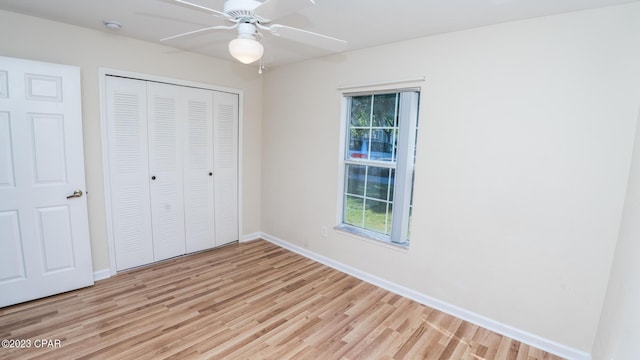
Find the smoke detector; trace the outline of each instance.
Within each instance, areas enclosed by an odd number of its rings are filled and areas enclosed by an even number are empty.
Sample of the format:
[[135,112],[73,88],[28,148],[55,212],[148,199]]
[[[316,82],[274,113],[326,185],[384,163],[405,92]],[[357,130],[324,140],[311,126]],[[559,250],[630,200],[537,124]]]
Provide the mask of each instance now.
[[107,20],[103,21],[103,23],[106,28],[110,30],[119,30],[123,27],[122,26],[119,22],[112,20]]

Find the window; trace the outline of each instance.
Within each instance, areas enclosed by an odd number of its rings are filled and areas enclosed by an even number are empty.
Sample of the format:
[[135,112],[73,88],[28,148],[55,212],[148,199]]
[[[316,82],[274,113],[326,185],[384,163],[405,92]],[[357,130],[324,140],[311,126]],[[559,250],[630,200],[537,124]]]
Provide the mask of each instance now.
[[341,223],[338,228],[371,238],[405,246],[409,246],[409,225],[412,208],[412,201],[419,95],[415,89],[394,92],[359,94],[345,94],[345,119],[346,124],[344,162],[344,185],[342,191],[342,210]]

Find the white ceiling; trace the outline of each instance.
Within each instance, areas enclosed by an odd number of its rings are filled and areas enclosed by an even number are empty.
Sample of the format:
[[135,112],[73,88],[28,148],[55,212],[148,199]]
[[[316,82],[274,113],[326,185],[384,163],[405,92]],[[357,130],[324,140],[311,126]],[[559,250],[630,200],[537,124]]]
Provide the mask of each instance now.
[[[315,5],[309,6],[298,12],[280,18],[272,22],[304,29],[349,41],[347,51],[414,38],[505,22],[579,10],[628,3],[640,0],[315,0]],[[188,8],[176,5],[169,0],[0,0],[0,9],[21,13],[108,32],[103,25],[103,20],[116,20],[123,25],[119,35],[159,43],[159,39],[209,26],[225,24],[222,19]],[[271,36],[265,36],[265,66],[270,67],[325,55],[327,51]],[[220,31],[163,42],[166,45],[219,58],[232,60],[227,51],[227,42],[236,36],[236,31]],[[189,0],[195,3],[221,11],[225,0]]]

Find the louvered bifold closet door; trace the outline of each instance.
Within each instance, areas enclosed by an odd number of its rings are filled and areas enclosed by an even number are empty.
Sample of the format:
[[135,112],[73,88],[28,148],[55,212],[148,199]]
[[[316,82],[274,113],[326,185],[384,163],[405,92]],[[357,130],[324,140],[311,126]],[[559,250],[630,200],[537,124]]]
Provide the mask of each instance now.
[[213,92],[209,90],[190,88],[184,88],[187,114],[185,119],[183,139],[184,161],[183,160],[184,182],[185,229],[187,253],[193,252],[211,248],[215,246],[214,220],[213,159]]
[[183,153],[182,148],[182,128],[187,114],[184,88],[176,86],[151,82],[147,82],[147,90],[149,158],[149,164],[154,260],[157,261],[185,254],[185,233],[182,162]]
[[238,225],[238,123],[239,95],[221,92],[214,92],[214,169],[216,245],[218,246],[239,240]]
[[115,241],[116,265],[117,271],[154,262],[153,250],[148,167],[147,118],[147,98],[145,82],[136,80],[107,76],[106,81],[107,100],[106,113],[107,118],[109,179],[112,232]]

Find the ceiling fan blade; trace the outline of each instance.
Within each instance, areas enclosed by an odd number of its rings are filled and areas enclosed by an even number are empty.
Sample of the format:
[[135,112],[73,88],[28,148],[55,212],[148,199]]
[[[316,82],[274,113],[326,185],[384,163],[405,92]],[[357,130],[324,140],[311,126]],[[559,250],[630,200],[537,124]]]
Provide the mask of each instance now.
[[312,32],[279,24],[275,24],[269,27],[270,32],[277,36],[316,47],[336,52],[344,51],[347,46],[347,42],[343,40]]
[[161,41],[165,41],[174,39],[199,33],[215,30],[224,30],[233,29],[237,27],[238,25],[236,24],[232,26],[216,26],[208,27],[188,32],[175,35],[165,38],[159,40]]
[[168,0],[170,1],[186,7],[188,7],[197,10],[206,12],[212,14],[216,16],[221,16],[225,18],[231,18],[229,15],[223,12],[190,2],[182,0]]
[[278,18],[288,14],[296,12],[308,6],[315,4],[315,0],[267,0],[261,5],[254,9],[254,14],[263,19],[267,22]]

